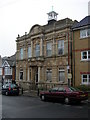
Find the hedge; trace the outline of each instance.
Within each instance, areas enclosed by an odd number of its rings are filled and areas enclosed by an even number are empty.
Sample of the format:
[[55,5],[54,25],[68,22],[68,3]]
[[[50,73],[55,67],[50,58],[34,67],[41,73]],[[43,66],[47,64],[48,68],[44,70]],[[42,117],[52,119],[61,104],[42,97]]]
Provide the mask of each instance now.
[[85,91],[89,91],[90,93],[90,85],[86,86],[87,85],[82,85],[75,87],[78,88],[80,90]]

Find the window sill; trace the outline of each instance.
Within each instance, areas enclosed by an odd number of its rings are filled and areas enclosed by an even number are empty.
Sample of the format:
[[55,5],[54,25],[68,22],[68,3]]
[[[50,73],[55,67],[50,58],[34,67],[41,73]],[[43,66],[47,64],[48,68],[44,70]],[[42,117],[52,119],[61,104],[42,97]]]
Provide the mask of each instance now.
[[90,62],[90,60],[81,60],[81,62]]
[[85,36],[87,37],[80,38],[78,39],[83,40],[89,38],[90,36]]
[[79,85],[90,85],[90,83],[82,83]]

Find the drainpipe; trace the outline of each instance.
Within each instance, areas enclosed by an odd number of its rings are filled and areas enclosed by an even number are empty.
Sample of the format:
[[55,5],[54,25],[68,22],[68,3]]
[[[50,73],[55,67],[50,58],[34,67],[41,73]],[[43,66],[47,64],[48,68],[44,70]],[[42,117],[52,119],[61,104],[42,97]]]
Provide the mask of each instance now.
[[73,34],[72,33],[73,37],[72,36],[73,40],[72,39],[73,42],[73,86],[75,86],[75,46],[74,35],[74,31],[72,32]]

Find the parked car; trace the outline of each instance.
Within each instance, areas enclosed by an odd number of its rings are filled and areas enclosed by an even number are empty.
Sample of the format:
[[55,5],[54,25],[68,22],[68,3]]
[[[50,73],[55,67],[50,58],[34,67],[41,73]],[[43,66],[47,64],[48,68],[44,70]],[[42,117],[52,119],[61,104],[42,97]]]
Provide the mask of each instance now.
[[79,102],[79,103],[84,100],[87,100],[88,98],[88,93],[86,92],[81,91],[73,87],[64,86],[62,87],[57,87],[53,88],[48,91],[42,91],[40,92],[40,96],[41,100],[45,101],[46,100],[62,101],[67,104],[69,104],[71,102]]
[[5,95],[19,95],[19,86],[17,84],[7,83],[8,84],[4,84],[2,87],[2,94]]

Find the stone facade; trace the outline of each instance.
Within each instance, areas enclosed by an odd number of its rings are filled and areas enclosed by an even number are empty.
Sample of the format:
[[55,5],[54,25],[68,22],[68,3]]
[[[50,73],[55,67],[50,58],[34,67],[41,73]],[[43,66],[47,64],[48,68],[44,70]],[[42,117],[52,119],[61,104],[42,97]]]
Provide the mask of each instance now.
[[[17,46],[16,59],[16,79],[20,84],[25,83],[23,87],[26,87],[25,84],[30,83],[30,84],[33,83],[33,85],[45,84],[46,86],[50,85],[54,86],[60,84],[71,84],[71,77],[69,81],[68,76],[68,70],[70,75],[71,71],[71,42],[72,44],[71,37],[71,33],[70,29],[72,26],[74,22],[70,19],[68,18],[63,19],[58,21],[55,20],[55,21],[52,20],[48,22],[49,23],[43,26],[37,25],[37,24],[33,26],[30,30],[28,34],[26,33],[22,36],[18,35],[16,42]],[[29,46],[31,51],[30,54],[29,51]],[[69,67],[69,71],[68,69]]]
[[2,79],[2,59],[0,55],[0,83]]

